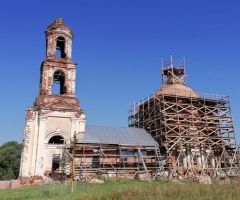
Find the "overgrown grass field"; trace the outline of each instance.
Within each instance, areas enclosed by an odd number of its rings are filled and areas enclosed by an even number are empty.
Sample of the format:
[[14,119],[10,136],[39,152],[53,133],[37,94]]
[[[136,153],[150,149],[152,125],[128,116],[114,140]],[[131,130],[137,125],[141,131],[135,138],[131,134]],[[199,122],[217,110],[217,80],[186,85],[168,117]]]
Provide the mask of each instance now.
[[76,192],[72,193],[68,190],[63,193],[59,190],[56,190],[48,192],[42,192],[42,187],[37,185],[33,186],[24,186],[20,188],[13,189],[9,188],[4,190],[0,190],[0,199],[3,200],[13,199],[17,200],[34,199],[43,199],[60,200],[64,199],[68,200],[70,199],[74,199],[95,200],[142,200],[177,200],[193,200],[197,199],[204,200],[240,200],[240,181],[232,181],[228,184],[222,184],[216,181],[211,184],[207,185],[195,183],[190,181],[182,181],[175,183],[171,181],[155,181],[151,182],[134,180],[127,180],[117,179],[115,180],[106,180],[104,184],[89,184]]

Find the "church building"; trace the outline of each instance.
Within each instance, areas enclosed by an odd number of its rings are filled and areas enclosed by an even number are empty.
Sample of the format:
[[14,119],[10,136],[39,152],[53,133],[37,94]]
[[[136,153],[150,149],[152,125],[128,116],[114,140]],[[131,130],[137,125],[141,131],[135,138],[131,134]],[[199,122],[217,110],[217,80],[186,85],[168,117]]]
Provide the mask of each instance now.
[[[54,179],[59,177],[59,170],[67,168],[71,163],[71,159],[65,160],[66,156],[66,146],[71,147],[74,134],[76,133],[78,140],[76,152],[79,156],[76,159],[76,168],[82,169],[83,166],[88,169],[88,173],[99,173],[104,165],[104,170],[109,167],[117,173],[124,165],[124,170],[128,167],[140,168],[139,162],[143,163],[148,156],[148,166],[156,168],[155,151],[156,142],[146,130],[137,128],[123,127],[102,127],[86,126],[86,114],[84,110],[80,108],[80,103],[75,94],[76,74],[76,64],[71,60],[73,33],[71,29],[64,23],[62,18],[58,18],[50,24],[45,32],[46,36],[46,58],[42,63],[40,69],[40,78],[39,93],[33,105],[27,109],[26,123],[24,129],[23,147],[21,159],[20,172],[19,177],[22,179],[27,179],[31,177],[40,177],[49,176]],[[140,161],[137,156],[139,151],[144,151],[140,154],[146,154],[147,149],[150,154]],[[146,173],[147,171],[147,164],[144,163]],[[121,153],[125,155],[120,157]],[[141,146],[141,150],[137,147]],[[133,169],[132,173],[136,173]],[[58,89],[55,88],[56,84]]]
[[[239,176],[240,151],[236,144],[233,121],[231,113],[229,95],[210,95],[196,92],[186,84],[185,63],[172,60],[162,63],[162,87],[152,95],[131,106],[129,110],[128,127],[86,126],[86,112],[80,107],[80,103],[75,94],[76,76],[76,64],[71,60],[73,33],[71,29],[64,23],[62,18],[58,18],[50,24],[45,32],[46,36],[46,57],[40,68],[40,76],[39,93],[33,105],[27,109],[26,121],[24,129],[23,145],[19,178],[26,179],[33,177],[43,177],[47,176],[57,180],[61,176],[84,177],[103,174],[108,176],[153,179],[160,178],[183,177],[187,178],[202,175],[226,177],[227,176]],[[72,171],[68,168],[72,164]]]

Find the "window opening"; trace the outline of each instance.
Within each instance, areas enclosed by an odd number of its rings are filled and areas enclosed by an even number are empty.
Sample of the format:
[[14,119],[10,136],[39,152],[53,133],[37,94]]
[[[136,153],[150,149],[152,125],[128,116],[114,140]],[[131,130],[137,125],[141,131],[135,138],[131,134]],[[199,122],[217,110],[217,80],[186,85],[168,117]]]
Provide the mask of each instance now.
[[56,57],[59,58],[66,58],[65,49],[65,39],[63,37],[59,37],[57,38],[56,53]]
[[53,136],[49,141],[48,143],[51,144],[63,144],[64,142],[64,141],[63,137],[59,136]]
[[99,154],[95,152],[99,152],[99,149],[95,149],[93,150],[92,163],[92,168],[98,168],[100,164],[100,155],[97,155]]
[[61,71],[56,71],[53,76],[53,80],[52,91],[53,94],[65,94],[66,92],[66,87],[64,86],[65,82],[65,74]]
[[92,168],[98,168],[100,164],[100,155],[96,155],[92,156]]

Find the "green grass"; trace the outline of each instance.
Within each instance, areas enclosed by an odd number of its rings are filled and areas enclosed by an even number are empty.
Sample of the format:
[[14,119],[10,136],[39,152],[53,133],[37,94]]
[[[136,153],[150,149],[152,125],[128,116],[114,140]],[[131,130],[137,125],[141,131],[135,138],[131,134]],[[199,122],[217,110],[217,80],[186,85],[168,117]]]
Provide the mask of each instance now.
[[8,200],[13,199],[17,200],[34,199],[43,199],[60,200],[64,199],[69,200],[69,199],[100,200],[139,200],[137,199],[146,200],[153,199],[160,200],[192,200],[196,199],[205,200],[212,200],[210,199],[219,200],[240,200],[240,181],[233,181],[229,184],[221,184],[217,182],[213,182],[213,184],[209,185],[198,184],[193,182],[187,181],[183,181],[179,183],[174,183],[170,181],[166,182],[162,181],[155,181],[150,183],[146,181],[130,180],[124,180],[118,179],[116,180],[108,180],[103,184],[89,184],[87,188],[83,188],[74,193],[68,191],[61,194],[61,190],[50,190],[50,193],[46,192],[41,192],[41,186],[26,186],[19,188],[13,189],[9,188],[5,190],[0,190],[0,200],[4,199]]

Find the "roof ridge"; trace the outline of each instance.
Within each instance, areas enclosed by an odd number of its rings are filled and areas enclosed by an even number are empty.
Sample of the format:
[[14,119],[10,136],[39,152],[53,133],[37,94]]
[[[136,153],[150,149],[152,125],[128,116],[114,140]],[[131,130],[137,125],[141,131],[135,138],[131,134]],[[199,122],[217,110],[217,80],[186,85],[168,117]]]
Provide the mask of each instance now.
[[129,127],[115,126],[111,126],[97,125],[87,125],[85,126],[92,127],[104,127],[117,128],[133,128],[142,129],[144,128],[133,127]]

